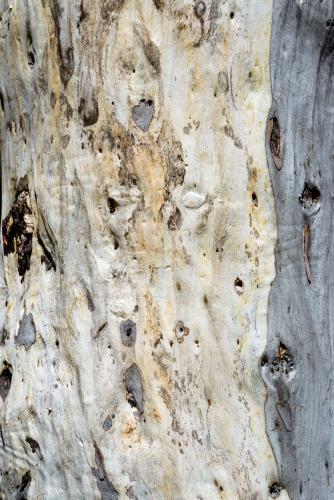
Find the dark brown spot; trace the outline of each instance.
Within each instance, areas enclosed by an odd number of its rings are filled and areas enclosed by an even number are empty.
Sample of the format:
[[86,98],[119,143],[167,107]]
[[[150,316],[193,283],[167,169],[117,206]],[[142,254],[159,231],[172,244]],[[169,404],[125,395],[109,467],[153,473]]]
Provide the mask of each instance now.
[[252,194],[252,201],[255,207],[258,207],[258,198],[256,193],[254,191]]
[[277,118],[273,117],[268,123],[268,128],[270,148],[273,158],[274,164],[279,171],[282,167],[283,159],[283,151],[284,147],[283,138],[282,132]]
[[31,473],[29,469],[22,477],[21,483],[17,492],[16,496],[16,500],[26,500],[28,497],[28,491],[31,481]]
[[118,207],[119,207],[119,203],[113,198],[109,197],[108,200],[108,205],[110,213],[115,213]]
[[175,207],[172,213],[169,218],[167,223],[168,227],[171,231],[175,231],[179,229],[180,229],[182,222],[182,217],[181,212],[178,207]]
[[39,444],[36,440],[28,436],[26,436],[26,441],[29,445],[33,454],[35,452],[39,459],[42,459],[42,456]]
[[57,97],[56,99],[56,94],[52,91],[50,95],[50,104],[52,109],[54,109],[56,103]]
[[305,183],[303,191],[300,197],[299,198],[299,202],[304,209],[309,212],[313,212],[314,210],[318,208],[321,195],[320,191],[317,186],[312,185],[308,183]]
[[136,325],[132,320],[128,319],[128,320],[123,321],[120,326],[120,330],[121,338],[122,343],[128,347],[132,347],[134,344],[136,340]]
[[237,277],[234,282],[234,286],[236,291],[238,295],[241,295],[244,291],[244,285],[242,280],[238,277]]
[[98,101],[93,97],[88,102],[83,98],[80,99],[80,103],[78,108],[78,112],[84,126],[85,127],[94,125],[97,122],[99,115]]
[[279,482],[274,482],[269,488],[269,493],[272,498],[277,498],[279,497],[281,492],[284,488],[284,486]]
[[10,390],[12,378],[12,366],[6,362],[4,362],[4,366],[2,371],[0,375],[0,395],[3,401],[6,399]]

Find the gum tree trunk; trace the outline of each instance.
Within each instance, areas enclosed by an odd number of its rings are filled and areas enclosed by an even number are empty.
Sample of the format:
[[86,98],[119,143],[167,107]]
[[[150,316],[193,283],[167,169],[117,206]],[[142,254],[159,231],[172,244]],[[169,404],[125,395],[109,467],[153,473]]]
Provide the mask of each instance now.
[[[329,297],[333,283],[325,274],[330,267],[331,243],[328,239],[331,210],[331,90],[332,14],[329,0],[314,7],[310,1],[294,0],[275,2],[273,13],[271,0],[63,0],[0,0],[0,101],[2,188],[2,252],[0,310],[0,431],[1,499],[233,499],[303,498],[311,500],[332,498],[331,378],[332,344]],[[278,223],[275,282],[268,298],[275,274],[276,219]]]

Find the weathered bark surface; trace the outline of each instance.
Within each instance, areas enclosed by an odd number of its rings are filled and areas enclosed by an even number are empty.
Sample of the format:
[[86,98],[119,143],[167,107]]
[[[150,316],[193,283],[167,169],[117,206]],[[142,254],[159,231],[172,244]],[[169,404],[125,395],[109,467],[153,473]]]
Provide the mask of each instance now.
[[274,273],[275,214],[265,152],[265,128],[271,100],[268,62],[272,4],[268,0],[209,1],[196,3],[178,0],[1,1],[0,49],[1,151],[3,174],[2,228],[5,277],[1,301],[6,302],[1,349],[1,424],[2,494],[4,498],[36,498],[265,499],[276,494],[271,485],[279,482],[275,460],[265,432],[264,411],[265,389],[257,364],[266,344],[268,292]]
[[270,296],[269,309],[269,337],[266,355],[263,360],[263,373],[269,392],[266,410],[268,432],[277,458],[282,481],[292,499],[334,499],[333,370],[333,275],[331,271],[333,256],[333,133],[334,129],[333,106],[334,34],[333,27],[334,5],[331,0],[316,2],[309,0],[300,1],[281,0],[274,4],[271,51],[271,66],[273,103],[270,113],[276,131],[268,139],[268,156],[275,199],[278,228],[278,239],[276,251],[276,276]]

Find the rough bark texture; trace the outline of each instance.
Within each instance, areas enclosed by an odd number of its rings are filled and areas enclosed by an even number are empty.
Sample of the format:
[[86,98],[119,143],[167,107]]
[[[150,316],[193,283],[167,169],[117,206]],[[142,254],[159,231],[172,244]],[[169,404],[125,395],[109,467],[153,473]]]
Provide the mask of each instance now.
[[277,458],[282,482],[287,489],[291,499],[334,499],[333,372],[333,275],[331,271],[333,255],[333,104],[334,34],[333,27],[334,5],[331,0],[316,2],[308,0],[282,0],[274,4],[271,48],[272,106],[269,117],[275,128],[268,136],[267,151],[275,199],[278,228],[278,238],[276,250],[276,276],[270,296],[269,309],[269,336],[267,350],[262,363],[269,394],[266,410],[268,432]]
[[[274,273],[275,214],[265,151],[265,128],[271,100],[269,73],[269,45],[271,29],[271,2],[242,0],[197,2],[176,0],[54,0],[1,2],[0,42],[1,154],[3,175],[2,228],[4,261],[0,389],[1,401],[1,490],[3,498],[30,498],[247,499],[287,498],[279,482],[275,459],[265,431],[264,411],[265,391],[258,364],[266,343],[268,292]],[[280,165],[279,128],[273,121],[273,150]],[[289,186],[284,163],[281,182]],[[314,231],[310,221],[311,255]],[[301,272],[301,286],[308,286]]]

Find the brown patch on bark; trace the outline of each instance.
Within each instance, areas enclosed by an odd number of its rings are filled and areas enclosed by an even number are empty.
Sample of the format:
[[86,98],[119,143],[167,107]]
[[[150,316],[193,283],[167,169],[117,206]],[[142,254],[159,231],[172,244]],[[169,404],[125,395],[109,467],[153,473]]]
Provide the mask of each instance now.
[[18,264],[18,271],[20,276],[24,277],[26,271],[30,269],[30,261],[32,250],[32,241],[34,226],[33,226],[31,205],[27,179],[26,176],[20,179],[16,193],[16,199],[9,213],[2,222],[2,230],[4,254],[6,256],[12,253],[16,253]]

